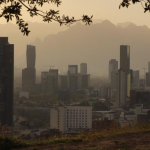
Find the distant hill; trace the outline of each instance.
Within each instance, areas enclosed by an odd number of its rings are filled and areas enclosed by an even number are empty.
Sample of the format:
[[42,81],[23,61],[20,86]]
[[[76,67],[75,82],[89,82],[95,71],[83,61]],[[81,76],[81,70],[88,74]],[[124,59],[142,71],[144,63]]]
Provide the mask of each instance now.
[[[50,34],[55,34],[61,31],[68,29],[68,28],[69,27],[65,26],[60,27],[60,25],[56,23],[34,23],[28,22],[29,26],[29,29],[31,32],[28,37],[24,36],[23,35],[20,31],[17,25],[15,24],[10,23],[4,24],[0,24],[0,37],[5,36],[9,37],[9,43],[14,44],[15,46],[15,65],[17,62],[17,60],[20,56],[25,54],[26,49],[26,45],[29,44],[37,38],[38,38],[39,42],[45,38],[45,36],[48,36]],[[24,62],[25,60],[25,56],[23,60]]]
[[124,23],[118,23],[116,26],[118,27],[119,26],[123,28],[125,28],[129,26],[129,25],[134,23],[130,22],[126,22]]
[[107,74],[108,70],[108,63],[111,58],[115,58],[119,60],[119,49],[121,44],[127,44],[131,46],[131,68],[136,69],[142,70],[143,67],[147,68],[147,64],[150,59],[149,57],[150,53],[150,46],[149,42],[150,36],[150,29],[146,26],[138,26],[132,23],[128,22],[115,25],[107,20],[94,20],[92,25],[88,26],[84,25],[80,23],[75,24],[70,27],[64,26],[60,27],[59,24],[55,23],[45,24],[47,23],[33,23],[29,22],[29,27],[31,31],[32,31],[28,37],[22,35],[18,28],[18,26],[10,23],[4,25],[0,24],[0,36],[9,36],[9,43],[15,44],[15,67],[20,68],[17,72],[26,66],[26,44],[32,44],[36,46],[37,51],[36,67],[38,71],[44,70],[48,70],[50,65],[55,66],[61,70],[61,72],[65,72],[68,64],[79,64],[82,62],[88,63],[88,69],[89,73]]
[[124,28],[119,27],[121,26],[116,26],[109,21],[107,19],[101,23],[93,24],[89,26],[81,25],[83,24],[79,23],[65,31],[60,32],[56,34],[50,34],[44,38],[43,42],[39,44],[38,40],[32,43],[37,46],[37,67],[42,70],[47,70],[51,64],[57,67],[62,71],[66,69],[68,64],[79,64],[82,62],[88,63],[89,69],[89,73],[93,72],[101,74],[107,74],[108,70],[108,64],[109,60],[114,58],[119,60],[119,53],[120,45],[131,45],[131,68],[136,69],[142,70],[143,67],[147,67],[147,64],[150,59],[149,54],[150,56],[150,46],[149,42],[150,36],[150,29],[146,26],[137,26],[134,24],[130,24]]

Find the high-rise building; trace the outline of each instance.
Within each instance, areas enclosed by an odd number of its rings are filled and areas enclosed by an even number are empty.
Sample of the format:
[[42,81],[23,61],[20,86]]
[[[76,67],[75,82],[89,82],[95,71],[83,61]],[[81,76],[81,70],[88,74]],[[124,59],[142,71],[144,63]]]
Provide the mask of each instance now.
[[90,74],[84,74],[86,75],[81,74],[83,75],[79,74],[78,77],[78,88],[81,89],[85,89],[89,87],[90,85]]
[[[113,80],[114,74],[118,69],[118,61],[115,59],[111,59],[109,62],[109,84],[110,82],[110,85]],[[112,74],[112,72],[113,72],[113,73]],[[112,78],[112,76],[113,76],[113,77]]]
[[58,84],[60,89],[67,89],[68,87],[68,75],[59,75],[59,77]]
[[27,68],[35,68],[36,55],[36,51],[35,46],[29,45],[27,45],[26,55],[27,61]]
[[130,46],[126,45],[121,45],[120,48],[120,69],[126,71],[128,73],[130,69]]
[[112,89],[116,90],[117,86],[117,75],[118,71],[111,71],[111,80],[110,85]]
[[137,71],[133,71],[133,82],[132,87],[134,88],[139,87],[139,70],[135,70]]
[[36,82],[36,69],[34,68],[26,68],[22,70],[22,91],[25,92],[33,92],[34,91],[34,87]]
[[27,64],[27,68],[23,69],[22,72],[22,91],[25,92],[33,92],[35,87],[36,79],[36,71],[35,67],[36,53],[35,46],[29,45],[27,45],[26,56]]
[[41,87],[43,92],[45,92],[54,91],[58,89],[58,69],[50,69],[49,72],[42,72],[41,75]]
[[8,43],[8,37],[0,37],[0,126],[6,125],[11,126],[13,126],[13,95],[14,77],[14,45]]
[[76,91],[78,87],[78,65],[69,65],[68,68],[68,88],[72,91]]
[[117,88],[117,93],[116,91],[117,97],[117,107],[119,107],[126,106],[126,102],[128,97],[130,97],[131,80],[132,79],[131,77],[131,73],[132,71],[130,69],[130,46],[126,45],[121,45],[120,48],[120,69],[118,71]]
[[150,73],[148,73],[150,72],[146,73],[146,87],[150,87]]
[[116,92],[117,97],[115,98],[117,98],[116,105],[117,103],[117,107],[121,107],[126,105],[127,93],[127,75],[126,71],[124,71],[120,69],[119,71],[118,69],[117,80],[117,91],[116,89],[117,93]]
[[68,75],[68,86],[69,90],[74,91],[76,91],[78,88],[78,75],[74,74],[75,75],[71,74],[73,75]]
[[85,63],[81,63],[80,66],[80,74],[85,75],[87,74],[87,64]]
[[71,75],[77,75],[78,73],[78,65],[69,65],[68,68],[68,74]]

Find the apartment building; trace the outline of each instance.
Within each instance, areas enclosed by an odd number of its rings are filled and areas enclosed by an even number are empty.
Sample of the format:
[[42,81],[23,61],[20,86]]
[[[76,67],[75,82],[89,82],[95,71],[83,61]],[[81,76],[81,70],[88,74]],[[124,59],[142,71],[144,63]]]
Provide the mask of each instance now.
[[92,107],[90,106],[61,106],[56,108],[52,107],[50,109],[50,128],[54,129],[58,129],[62,132],[66,132],[70,130],[85,129],[91,129],[92,127]]

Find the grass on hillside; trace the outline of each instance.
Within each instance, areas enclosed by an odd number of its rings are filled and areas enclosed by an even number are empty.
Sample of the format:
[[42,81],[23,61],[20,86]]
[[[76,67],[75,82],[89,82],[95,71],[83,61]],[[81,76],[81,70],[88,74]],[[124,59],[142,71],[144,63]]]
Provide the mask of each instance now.
[[138,124],[140,125],[136,125],[129,127],[120,128],[118,127],[109,129],[101,130],[103,131],[98,131],[94,132],[90,131],[86,133],[82,133],[78,135],[75,137],[56,137],[52,137],[46,140],[32,140],[34,141],[23,140],[9,135],[1,134],[0,135],[0,149],[3,150],[10,150],[10,149],[26,147],[32,146],[43,145],[53,143],[62,143],[75,142],[90,141],[99,139],[107,137],[109,137],[120,134],[133,133],[139,133],[146,132],[150,131],[150,124]]

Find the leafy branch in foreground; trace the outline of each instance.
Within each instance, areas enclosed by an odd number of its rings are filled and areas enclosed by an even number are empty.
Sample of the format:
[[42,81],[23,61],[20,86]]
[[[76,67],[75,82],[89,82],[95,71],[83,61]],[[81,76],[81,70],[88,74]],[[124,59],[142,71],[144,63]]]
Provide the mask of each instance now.
[[123,7],[127,7],[128,8],[131,4],[135,4],[140,3],[142,6],[144,10],[144,13],[148,11],[150,12],[150,0],[120,0],[122,1],[120,5],[119,4],[119,8]]
[[23,18],[21,18],[22,14],[22,8],[25,7],[30,15],[32,17],[37,16],[41,16],[44,22],[48,22],[48,23],[53,21],[57,22],[61,25],[66,24],[64,25],[69,25],[74,23],[75,22],[79,21],[83,21],[86,25],[92,23],[92,18],[93,16],[90,17],[86,15],[83,15],[81,19],[78,19],[78,20],[73,17],[65,16],[66,15],[60,16],[59,14],[59,10],[54,10],[50,9],[49,11],[43,11],[37,8],[44,6],[42,5],[44,5],[52,3],[56,5],[57,7],[61,5],[61,1],[59,0],[0,0],[0,4],[1,10],[0,17],[4,17],[7,21],[8,22],[14,18],[14,16],[16,20],[16,24],[18,24],[19,28],[23,34],[28,36],[28,35],[30,32],[28,28],[28,24],[26,23],[25,22]]

